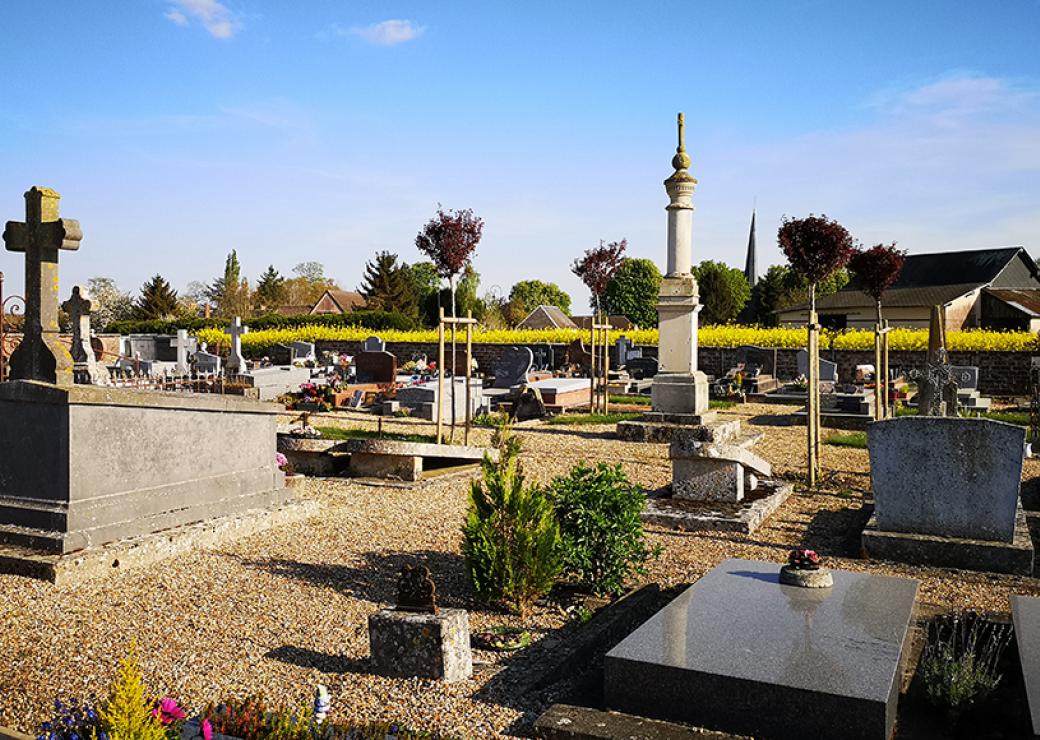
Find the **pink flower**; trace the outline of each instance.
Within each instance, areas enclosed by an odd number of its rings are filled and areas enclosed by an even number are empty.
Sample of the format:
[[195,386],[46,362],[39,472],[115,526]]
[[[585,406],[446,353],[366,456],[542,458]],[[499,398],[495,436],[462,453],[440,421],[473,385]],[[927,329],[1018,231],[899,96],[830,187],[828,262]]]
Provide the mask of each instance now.
[[276,451],[276,463],[279,468],[282,468],[288,464],[288,460],[284,454]]
[[161,724],[168,725],[185,719],[186,715],[183,709],[179,707],[175,699],[165,697],[159,701],[158,705],[153,710],[152,715],[158,718]]
[[201,729],[202,735],[204,740],[212,740],[213,736],[213,730],[211,722],[207,719],[203,719],[201,723]]

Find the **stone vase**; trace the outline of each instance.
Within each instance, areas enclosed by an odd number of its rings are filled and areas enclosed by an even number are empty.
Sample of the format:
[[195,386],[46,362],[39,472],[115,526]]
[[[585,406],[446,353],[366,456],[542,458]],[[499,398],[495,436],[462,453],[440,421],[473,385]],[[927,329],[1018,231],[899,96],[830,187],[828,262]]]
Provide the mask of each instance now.
[[827,588],[833,586],[833,576],[827,568],[801,569],[786,565],[781,568],[779,579],[781,584],[806,588]]

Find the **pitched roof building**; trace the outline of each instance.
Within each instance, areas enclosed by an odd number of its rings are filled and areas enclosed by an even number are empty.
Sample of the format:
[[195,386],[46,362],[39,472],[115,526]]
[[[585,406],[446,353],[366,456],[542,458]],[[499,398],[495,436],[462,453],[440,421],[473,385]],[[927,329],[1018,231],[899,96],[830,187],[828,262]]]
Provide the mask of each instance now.
[[367,303],[366,298],[357,292],[334,289],[327,289],[310,310],[309,314],[341,314],[366,308]]
[[547,329],[560,328],[573,329],[578,327],[559,307],[547,305],[540,305],[533,310],[517,325],[517,329]]
[[[1040,331],[1040,274],[1034,261],[1022,246],[954,252],[908,255],[898,281],[885,293],[883,300],[884,315],[893,326],[928,328],[931,306],[944,305],[946,314],[946,329],[950,331],[973,328],[1013,329]],[[821,324],[835,328],[872,328],[875,322],[874,300],[852,284],[839,291],[816,301]],[[781,324],[794,325],[806,323],[809,305],[803,303],[779,310],[777,314]]]

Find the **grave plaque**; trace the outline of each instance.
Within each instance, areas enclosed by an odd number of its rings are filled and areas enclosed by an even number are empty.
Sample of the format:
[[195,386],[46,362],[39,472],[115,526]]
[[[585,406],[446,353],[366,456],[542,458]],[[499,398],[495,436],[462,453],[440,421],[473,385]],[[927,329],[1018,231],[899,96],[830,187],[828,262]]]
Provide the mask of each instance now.
[[385,342],[383,339],[377,336],[370,336],[364,340],[363,347],[363,352],[382,352],[386,351]]
[[780,585],[778,563],[731,559],[721,563],[609,652],[604,662],[606,708],[650,718],[684,722],[711,729],[768,738],[826,738],[887,740],[892,736],[899,693],[901,660],[918,586],[917,580],[835,570],[831,588],[811,589]]
[[365,351],[358,354],[353,361],[356,372],[356,382],[370,384],[387,384],[396,382],[397,366],[396,356],[386,351],[369,352]]
[[509,388],[527,382],[534,359],[532,350],[527,347],[509,347],[503,353],[494,371],[495,380],[493,386],[495,388]]

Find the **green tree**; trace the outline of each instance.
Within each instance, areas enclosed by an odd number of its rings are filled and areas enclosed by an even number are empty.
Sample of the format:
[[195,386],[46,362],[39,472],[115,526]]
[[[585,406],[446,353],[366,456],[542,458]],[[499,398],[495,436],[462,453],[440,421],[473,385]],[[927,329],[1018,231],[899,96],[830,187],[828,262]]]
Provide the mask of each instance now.
[[621,263],[607,284],[604,296],[604,307],[609,315],[624,315],[637,326],[645,328],[656,327],[658,322],[657,305],[662,278],[660,271],[652,260],[641,258],[625,258]]
[[724,324],[733,322],[752,295],[747,279],[741,270],[729,267],[721,262],[703,261],[694,270],[694,275],[697,280],[702,308],[701,321],[706,324]]
[[[763,325],[774,326],[778,324],[776,312],[787,307],[809,302],[809,281],[786,265],[774,265],[769,268],[756,287],[760,296],[760,318]],[[847,269],[843,268],[834,272],[819,282],[816,287],[816,297],[826,296],[841,290],[849,283],[850,277]]]
[[154,319],[164,319],[173,317],[177,314],[178,302],[177,293],[163,277],[157,274],[142,286],[140,296],[134,310],[134,318],[139,320]]
[[363,284],[358,291],[365,296],[368,309],[390,312],[395,311],[408,316],[415,316],[417,309],[417,303],[411,278],[407,265],[399,265],[397,255],[385,251],[377,253],[376,258],[366,264]]
[[[480,283],[480,274],[470,265],[466,265],[457,283],[454,298],[457,316],[465,316],[467,311],[471,312],[474,318],[482,320],[486,311],[486,305],[477,295]],[[439,291],[428,296],[424,307],[425,321],[432,326],[438,325],[439,317],[438,309],[443,306],[446,316],[452,316],[452,293],[450,288],[444,288]]]
[[510,318],[515,317],[515,321],[521,320],[540,305],[554,306],[560,308],[564,313],[569,315],[571,311],[571,297],[555,283],[547,283],[536,279],[521,281],[514,284],[509,293],[508,312]]
[[130,295],[120,290],[112,278],[97,276],[88,279],[86,285],[87,292],[92,302],[92,326],[102,330],[114,321],[120,321],[133,318],[134,312],[134,303]]
[[241,277],[241,268],[237,255],[237,250],[233,250],[226,258],[225,267],[223,275],[214,281],[209,290],[209,297],[215,303],[218,314],[227,317],[248,315],[251,309],[248,282]]
[[253,298],[257,309],[263,311],[271,310],[281,304],[283,299],[285,278],[270,264],[267,269],[260,277],[257,283]]

